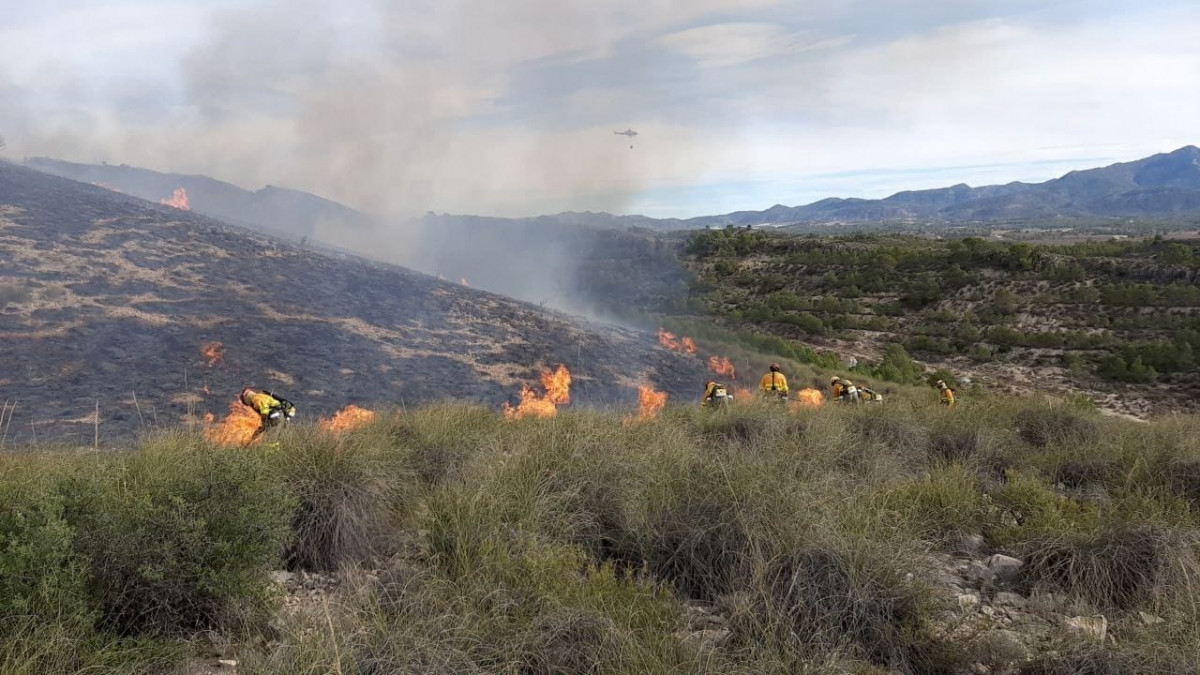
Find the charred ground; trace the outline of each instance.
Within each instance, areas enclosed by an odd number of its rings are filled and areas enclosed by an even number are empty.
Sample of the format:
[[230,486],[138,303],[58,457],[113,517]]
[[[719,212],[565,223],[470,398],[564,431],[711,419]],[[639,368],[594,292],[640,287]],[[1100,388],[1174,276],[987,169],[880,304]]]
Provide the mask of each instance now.
[[[648,334],[591,323],[389,265],[308,250],[208,218],[0,162],[0,334],[5,342],[0,381],[5,398],[18,404],[7,437],[92,441],[95,407],[99,403],[101,438],[111,438],[151,426],[189,421],[208,411],[223,413],[237,388],[249,384],[285,392],[308,415],[325,415],[350,402],[409,404],[452,397],[497,404],[515,398],[523,383],[535,383],[542,368],[565,362],[575,374],[574,405],[636,404],[638,384],[650,384],[675,396],[691,395],[704,376],[701,360],[663,351]],[[224,343],[225,358],[211,367],[199,349],[210,340]]]

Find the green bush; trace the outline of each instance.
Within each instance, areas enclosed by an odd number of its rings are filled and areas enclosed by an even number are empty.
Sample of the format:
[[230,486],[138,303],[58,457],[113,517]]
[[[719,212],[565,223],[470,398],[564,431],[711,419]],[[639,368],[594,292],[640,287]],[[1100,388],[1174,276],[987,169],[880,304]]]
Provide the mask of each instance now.
[[288,536],[288,521],[294,504],[280,484],[273,480],[263,459],[250,450],[214,449],[189,439],[170,439],[149,444],[138,452],[118,458],[89,475],[77,478],[68,489],[68,519],[76,531],[75,549],[91,563],[92,589],[101,610],[100,625],[123,634],[184,634],[227,624],[239,607],[248,607],[267,598],[266,572],[279,567],[279,555]]

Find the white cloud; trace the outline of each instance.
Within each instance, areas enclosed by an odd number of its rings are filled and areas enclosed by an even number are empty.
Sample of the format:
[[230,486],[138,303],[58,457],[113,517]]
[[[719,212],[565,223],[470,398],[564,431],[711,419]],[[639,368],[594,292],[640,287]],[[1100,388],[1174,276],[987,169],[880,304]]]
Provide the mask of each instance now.
[[765,58],[778,57],[812,50],[832,48],[846,44],[850,39],[847,35],[824,38],[793,33],[784,26],[770,23],[721,23],[692,28],[668,34],[659,38],[659,43],[665,47],[693,58],[703,67],[721,67],[743,64]]

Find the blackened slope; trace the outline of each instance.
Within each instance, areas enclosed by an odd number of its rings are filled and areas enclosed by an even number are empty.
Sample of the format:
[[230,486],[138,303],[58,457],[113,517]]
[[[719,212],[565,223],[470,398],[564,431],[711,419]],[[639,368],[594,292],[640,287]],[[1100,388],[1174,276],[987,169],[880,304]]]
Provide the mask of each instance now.
[[68,162],[47,158],[32,158],[25,164],[40,171],[109,188],[154,202],[171,197],[174,190],[181,187],[186,190],[193,210],[227,222],[245,225],[267,232],[296,238],[317,236],[323,230],[335,225],[339,228],[366,228],[370,226],[370,217],[341,204],[306,192],[269,186],[253,192],[206,176],[158,172],[124,165],[93,165]]
[[[173,424],[208,411],[222,415],[240,386],[251,384],[284,391],[309,415],[326,415],[347,404],[413,403],[451,397],[498,403],[515,398],[522,382],[535,382],[541,367],[566,362],[575,375],[574,400],[580,404],[633,403],[642,378],[677,397],[692,398],[706,377],[700,361],[662,351],[650,335],[587,323],[500,296],[463,287],[403,269],[349,257],[318,254],[200,216],[0,162],[0,337],[6,347],[0,370],[3,396],[21,401],[9,435],[29,438],[32,421],[41,440],[71,436],[91,443],[90,414],[99,400],[102,436],[113,437],[152,423]],[[227,361],[210,369],[198,349],[209,340],[224,342]]]

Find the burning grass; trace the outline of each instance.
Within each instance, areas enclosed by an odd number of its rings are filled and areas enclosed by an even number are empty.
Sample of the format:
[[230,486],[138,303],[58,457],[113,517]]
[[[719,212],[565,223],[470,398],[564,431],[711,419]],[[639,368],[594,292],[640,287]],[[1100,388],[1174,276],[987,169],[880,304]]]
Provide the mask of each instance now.
[[374,411],[362,408],[356,405],[351,404],[336,413],[332,418],[320,420],[318,424],[321,429],[332,432],[344,432],[368,425],[375,421],[376,415]]
[[527,384],[523,386],[518,405],[514,407],[505,402],[503,412],[508,419],[516,420],[527,417],[542,418],[554,417],[557,413],[557,408],[570,402],[571,375],[566,366],[560,364],[556,370],[543,372],[541,376],[543,392],[539,393]]

